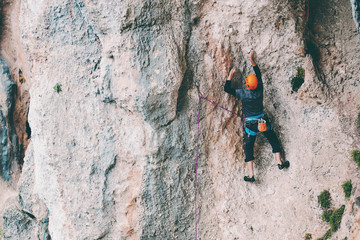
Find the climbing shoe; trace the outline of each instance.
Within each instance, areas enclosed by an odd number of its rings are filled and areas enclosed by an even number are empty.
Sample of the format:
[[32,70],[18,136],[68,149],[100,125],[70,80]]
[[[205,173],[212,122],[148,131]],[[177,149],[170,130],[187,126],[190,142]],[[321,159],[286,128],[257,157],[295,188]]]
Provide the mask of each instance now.
[[244,177],[244,181],[250,182],[254,182],[255,180],[254,176],[250,178],[251,177],[245,176]]
[[278,168],[281,170],[284,168],[288,168],[290,165],[289,161],[286,161],[281,164],[278,164]]

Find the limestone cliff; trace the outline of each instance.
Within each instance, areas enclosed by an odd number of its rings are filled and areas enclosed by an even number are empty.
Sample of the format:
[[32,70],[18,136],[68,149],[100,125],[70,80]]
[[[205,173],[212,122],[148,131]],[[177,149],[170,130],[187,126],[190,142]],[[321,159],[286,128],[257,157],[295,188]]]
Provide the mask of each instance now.
[[15,84],[11,79],[9,68],[6,62],[2,59],[0,59],[0,65],[1,87],[0,91],[1,93],[1,110],[0,115],[1,129],[0,133],[1,137],[1,164],[0,162],[1,170],[1,174],[3,178],[8,181],[10,180],[10,176],[11,162],[18,160],[19,157],[17,156],[18,150],[18,141],[14,126],[13,114],[14,108],[14,97],[16,89]]
[[360,21],[360,1],[358,0],[351,0],[351,3],[353,11],[353,15],[355,23],[359,32],[359,40],[360,38],[360,25],[359,27]]
[[[307,232],[315,238],[322,237],[330,225],[322,220],[322,210],[316,197],[325,189],[330,191],[334,209],[345,203],[345,210],[339,230],[332,234],[333,239],[360,239],[360,206],[359,171],[349,152],[360,148],[357,107],[360,103],[360,43],[358,37],[358,1],[338,0],[312,0],[210,1],[194,0],[175,1],[155,0],[116,1],[108,0],[8,0],[2,2],[2,21],[1,54],[3,66],[9,65],[8,73],[3,70],[1,79],[3,86],[11,84],[18,87],[7,122],[1,125],[1,133],[5,132],[4,126],[12,126],[4,139],[18,139],[20,159],[2,160],[2,173],[0,205],[4,239],[42,239],[44,232],[46,239],[195,239],[268,239],[303,239]],[[283,172],[278,170],[267,141],[259,135],[255,148],[255,173],[257,181],[252,185],[241,180],[246,173],[242,143],[243,130],[240,118],[198,97],[196,81],[203,96],[238,114],[242,113],[240,101],[222,91],[229,69],[236,66],[239,70],[233,82],[233,87],[242,87],[245,76],[253,71],[246,55],[252,47],[256,52],[256,60],[262,72],[265,90],[264,106],[282,143],[283,158],[291,162],[291,167]],[[292,90],[291,81],[299,65],[305,69],[305,81],[297,92]],[[352,181],[353,189],[349,201],[345,198],[341,185],[347,179]],[[199,156],[196,164],[198,127],[199,131]],[[10,145],[2,140],[2,150]],[[1,101],[2,112],[8,106]],[[8,97],[2,90],[1,99]]]

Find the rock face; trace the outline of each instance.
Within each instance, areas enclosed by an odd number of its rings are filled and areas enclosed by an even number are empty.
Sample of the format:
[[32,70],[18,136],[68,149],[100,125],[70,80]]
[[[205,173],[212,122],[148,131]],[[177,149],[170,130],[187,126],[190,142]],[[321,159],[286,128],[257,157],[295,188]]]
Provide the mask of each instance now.
[[[26,57],[27,81],[31,83],[28,121],[31,128],[31,143],[26,151],[22,173],[17,187],[19,194],[16,208],[10,204],[3,212],[5,239],[22,239],[25,233],[31,239],[38,239],[49,209],[49,239],[58,239],[194,239],[196,231],[198,239],[280,239],[301,239],[307,233],[320,238],[330,227],[320,219],[322,211],[317,202],[317,197],[324,188],[330,191],[334,208],[346,204],[344,217],[339,231],[333,234],[337,238],[356,239],[360,237],[360,213],[356,198],[360,196],[359,171],[349,155],[350,150],[360,148],[359,131],[356,126],[357,106],[360,102],[360,47],[349,1],[334,0],[306,1],[265,0],[257,1],[202,1],[198,0],[172,1],[159,0],[151,1],[68,0],[62,1],[22,0],[18,11],[19,41]],[[246,55],[252,47],[256,52],[256,60],[263,75],[265,90],[264,106],[283,145],[283,157],[291,162],[291,168],[283,172],[277,169],[270,147],[263,136],[259,136],[255,148],[255,173],[257,181],[251,185],[241,179],[248,173],[243,161],[242,138],[243,132],[239,118],[199,97],[194,82],[198,82],[205,97],[236,113],[241,113],[241,103],[222,90],[231,66],[240,69],[233,82],[233,87],[243,87],[243,79],[253,71]],[[298,92],[292,92],[290,81],[295,74],[297,65],[305,68],[305,81]],[[346,179],[351,179],[354,187],[350,201],[345,200],[341,185]],[[199,159],[195,164],[198,126],[199,130]],[[198,222],[195,230],[195,210]]]
[[11,205],[7,206],[6,209],[3,213],[4,224],[3,233],[3,239],[25,239],[34,240],[43,238],[43,233],[45,229],[42,229],[42,226],[46,226],[44,224],[40,225],[34,219],[32,215],[26,214],[19,209],[16,205],[16,201],[13,201]]
[[48,214],[45,206],[38,196],[34,188],[35,186],[35,169],[33,153],[33,146],[31,143],[28,149],[29,153],[24,160],[25,163],[18,186],[18,197],[9,197],[5,204],[3,215],[3,229],[4,239],[43,239],[45,233],[46,240],[50,238],[46,227],[47,225]]
[[359,27],[360,21],[360,1],[358,0],[351,0],[352,7],[353,11],[353,15],[355,22],[356,25],[359,32],[359,41],[360,39],[360,25]]
[[13,117],[15,99],[16,87],[15,83],[12,80],[10,74],[9,67],[5,61],[0,58],[0,76],[1,80],[0,87],[0,138],[0,161],[1,175],[6,181],[10,180],[11,163],[14,162],[19,163],[19,151],[17,134],[16,134]]
[[10,208],[9,206],[3,214],[4,222],[4,239],[40,239],[39,232],[35,231],[36,232],[32,232],[38,227],[34,225],[34,223],[30,217],[22,213],[19,209],[15,208]]

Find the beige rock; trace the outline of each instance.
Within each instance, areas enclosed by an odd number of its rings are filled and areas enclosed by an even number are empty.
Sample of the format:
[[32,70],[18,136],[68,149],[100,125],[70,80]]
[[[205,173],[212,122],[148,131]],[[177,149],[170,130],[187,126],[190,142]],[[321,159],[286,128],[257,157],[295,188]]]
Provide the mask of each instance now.
[[[329,227],[321,218],[322,211],[316,198],[324,188],[330,191],[334,208],[346,204],[346,210],[339,230],[333,238],[359,239],[359,206],[346,202],[341,185],[347,179],[352,179],[354,188],[352,202],[360,196],[358,170],[349,155],[350,149],[360,149],[359,134],[355,123],[358,111],[355,107],[360,103],[359,62],[360,47],[351,14],[350,1],[320,1],[306,12],[308,1],[231,1],[105,1],[101,0],[49,1],[22,0],[19,14],[12,15],[19,23],[19,36],[26,59],[26,83],[31,83],[29,121],[32,133],[18,190],[26,200],[20,208],[32,211],[37,220],[28,225],[36,232],[36,221],[43,221],[45,208],[49,209],[49,235],[54,239],[195,239],[195,178],[198,120],[198,94],[193,82],[197,80],[205,97],[236,113],[241,113],[241,102],[223,92],[223,86],[230,68],[236,66],[239,70],[233,82],[233,87],[242,87],[245,76],[253,71],[246,54],[252,47],[256,52],[255,58],[262,72],[265,89],[264,105],[283,146],[285,159],[291,161],[290,169],[283,171],[278,170],[269,145],[264,137],[259,136],[255,148],[255,184],[247,184],[242,179],[247,173],[243,160],[242,138],[243,132],[240,118],[201,99],[200,114],[199,154],[197,174],[197,239],[302,239],[306,233],[311,233],[314,238],[321,237]],[[305,81],[297,93],[291,93],[290,80],[296,72],[297,65],[305,68]],[[52,87],[61,83],[61,90],[58,94]]]

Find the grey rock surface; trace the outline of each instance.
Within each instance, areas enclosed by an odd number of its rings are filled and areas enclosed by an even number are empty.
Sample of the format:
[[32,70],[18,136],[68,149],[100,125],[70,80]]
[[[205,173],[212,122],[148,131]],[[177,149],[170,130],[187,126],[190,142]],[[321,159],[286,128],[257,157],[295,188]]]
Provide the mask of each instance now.
[[29,145],[25,162],[19,183],[18,191],[19,193],[17,197],[9,197],[5,204],[4,209],[2,212],[3,234],[3,239],[43,239],[45,233],[45,239],[51,239],[46,227],[47,223],[47,210],[44,204],[39,199],[34,188],[36,183],[35,179],[34,158],[32,153],[33,151],[32,144]]
[[[357,30],[353,22],[350,2],[346,0],[294,1],[277,0],[245,1],[226,0],[144,1],[67,0],[63,1],[23,0],[19,12],[20,36],[29,70],[31,100],[28,119],[31,129],[31,143],[26,152],[22,174],[19,183],[19,202],[16,208],[5,208],[7,229],[22,229],[35,239],[49,208],[49,236],[54,239],[194,239],[196,230],[199,239],[280,239],[302,239],[307,232],[315,238],[321,237],[329,227],[321,218],[322,211],[316,198],[324,188],[330,190],[334,208],[346,203],[345,215],[339,231],[333,235],[335,239],[356,239],[360,237],[358,196],[359,172],[349,155],[350,150],[360,148],[359,133],[356,124],[357,106],[360,102],[360,49]],[[243,128],[239,118],[199,97],[194,82],[198,80],[203,96],[236,113],[241,113],[241,102],[222,91],[229,69],[236,66],[239,70],[233,81],[233,87],[242,87],[245,76],[253,71],[246,54],[252,47],[256,52],[255,58],[262,72],[265,89],[264,106],[283,145],[283,157],[292,163],[287,171],[278,171],[269,144],[260,135],[255,146],[255,184],[248,184],[241,179],[247,174],[242,147]],[[305,68],[305,81],[297,93],[291,91],[291,79],[296,73],[297,65]],[[347,204],[340,184],[350,178],[354,186],[353,196]],[[199,127],[199,157],[196,165],[197,137]],[[8,239],[17,239],[12,230],[7,230]],[[63,91],[58,93],[52,88],[59,83]],[[197,187],[197,209],[195,209],[195,183]],[[198,119],[199,100],[200,104],[199,126]]]
[[19,162],[19,153],[18,140],[14,125],[13,114],[15,101],[16,87],[15,83],[12,81],[10,73],[8,64],[4,60],[0,58],[0,112],[0,163],[1,175],[5,181],[9,181],[10,179],[11,164],[14,162]]
[[360,1],[358,0],[350,0],[351,2],[352,7],[353,11],[353,15],[355,23],[357,27],[359,34],[359,41],[360,39]]
[[42,239],[41,228],[40,224],[33,220],[33,216],[25,213],[18,208],[16,199],[11,200],[13,201],[9,200],[8,205],[5,209],[2,216],[4,220],[3,234],[2,239],[18,239],[35,240]]
[[35,170],[33,151],[33,146],[34,145],[30,144],[27,153],[25,160],[24,158],[24,163],[23,169],[20,180],[18,185],[19,197],[19,202],[21,207],[21,211],[31,216],[34,220],[39,221],[45,221],[46,219],[47,211],[46,207],[39,199],[34,188],[36,187]]

